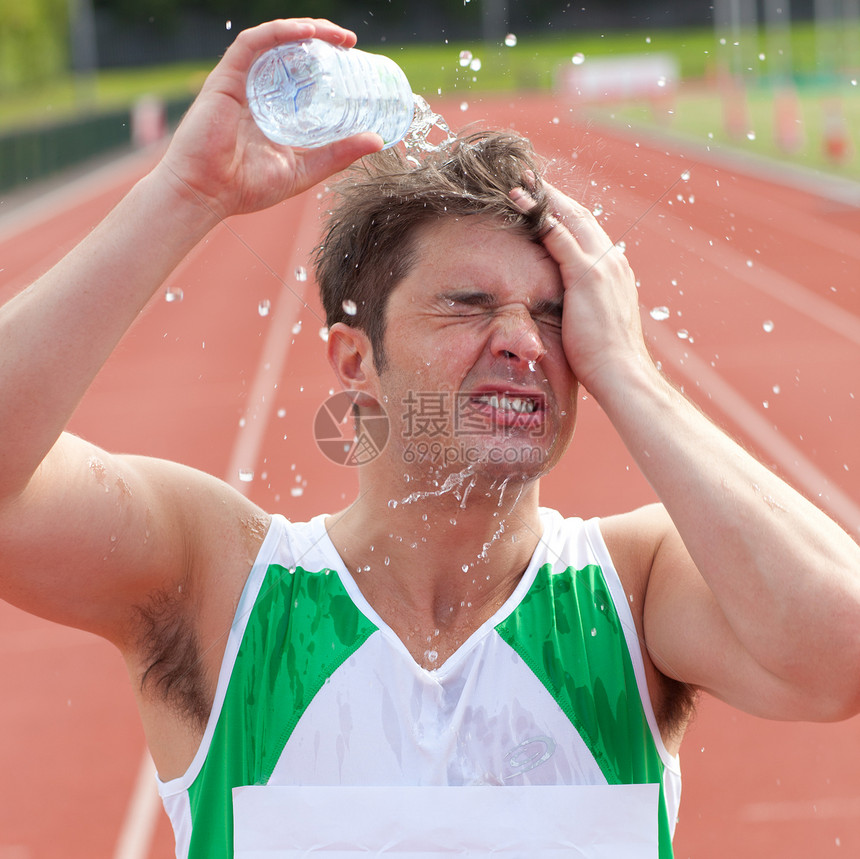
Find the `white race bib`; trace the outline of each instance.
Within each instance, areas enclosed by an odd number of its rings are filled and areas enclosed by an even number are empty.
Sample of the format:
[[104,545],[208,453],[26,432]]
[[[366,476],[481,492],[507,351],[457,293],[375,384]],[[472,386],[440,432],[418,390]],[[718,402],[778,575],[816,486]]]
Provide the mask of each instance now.
[[248,786],[233,789],[235,859],[297,859],[320,854],[321,859],[356,859],[382,855],[394,859],[430,859],[441,856],[541,859],[656,859],[658,855],[658,784],[609,786],[334,787]]

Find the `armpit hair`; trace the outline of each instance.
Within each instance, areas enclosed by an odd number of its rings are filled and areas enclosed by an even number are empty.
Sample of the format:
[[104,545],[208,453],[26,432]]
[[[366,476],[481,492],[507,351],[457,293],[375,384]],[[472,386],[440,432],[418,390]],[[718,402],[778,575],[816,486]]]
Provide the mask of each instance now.
[[158,696],[175,709],[178,714],[200,727],[205,727],[209,715],[210,705],[205,696],[205,677],[198,639],[189,618],[189,596],[184,586],[173,593],[158,590],[145,604],[136,607],[140,646],[144,668],[140,678],[141,692]]
[[700,691],[695,687],[660,674],[663,688],[662,705],[655,715],[663,733],[668,736],[675,736],[682,737],[694,714]]

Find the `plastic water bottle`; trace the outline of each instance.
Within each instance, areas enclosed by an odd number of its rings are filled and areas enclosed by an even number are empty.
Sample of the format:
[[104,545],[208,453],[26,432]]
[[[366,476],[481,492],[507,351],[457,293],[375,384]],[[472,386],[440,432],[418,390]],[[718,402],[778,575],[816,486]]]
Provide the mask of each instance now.
[[252,66],[247,79],[247,96],[251,112],[263,133],[274,142],[293,146],[313,148],[365,131],[377,132],[383,139],[386,148],[394,145],[406,135],[413,117],[414,99],[409,83],[399,66],[387,57],[357,50],[340,48],[322,40],[310,39],[281,45],[261,55]]

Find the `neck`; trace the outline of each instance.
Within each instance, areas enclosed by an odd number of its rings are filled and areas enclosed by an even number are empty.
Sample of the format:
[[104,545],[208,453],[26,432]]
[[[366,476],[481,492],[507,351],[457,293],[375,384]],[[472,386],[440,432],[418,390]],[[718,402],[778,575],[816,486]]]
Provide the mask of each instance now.
[[493,614],[510,595],[527,567],[541,534],[538,512],[538,481],[485,480],[466,472],[417,487],[413,479],[394,487],[372,480],[362,480],[359,498],[350,508],[330,518],[327,524],[330,536],[366,598],[391,626],[396,626],[386,614],[404,622],[406,618],[416,628],[438,631],[452,625],[475,626]]

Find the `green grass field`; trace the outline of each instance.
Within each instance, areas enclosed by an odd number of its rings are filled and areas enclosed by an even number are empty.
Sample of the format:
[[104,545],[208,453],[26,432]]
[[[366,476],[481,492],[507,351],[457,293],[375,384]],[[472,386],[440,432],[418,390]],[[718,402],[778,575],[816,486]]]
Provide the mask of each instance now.
[[[838,60],[842,67],[860,66],[860,33],[843,30],[817,33],[808,25],[795,27],[776,44],[758,32],[745,34],[735,43],[729,38],[721,44],[711,29],[622,33],[570,33],[555,37],[519,36],[515,45],[452,42],[448,44],[366,47],[390,55],[402,66],[415,90],[429,98],[483,92],[551,90],[559,68],[569,63],[576,53],[585,59],[628,54],[669,53],[676,57],[684,81],[669,115],[664,110],[657,116],[647,103],[596,107],[597,114],[631,124],[651,126],[702,143],[733,147],[773,158],[838,173],[848,178],[860,178],[860,157],[853,152],[842,162],[827,157],[823,133],[837,105],[849,139],[860,141],[860,86],[851,84],[851,71],[837,75],[834,70]],[[194,95],[212,64],[202,63],[164,67],[101,72],[88,81],[76,81],[69,77],[44,87],[0,98],[0,130],[46,123],[74,114],[127,105],[146,93],[169,98]],[[773,80],[789,57],[797,85],[799,148],[787,153],[776,136]],[[719,62],[743,73],[747,83],[745,127],[740,135],[729,134],[724,119],[724,103],[714,87],[706,86]],[[461,64],[461,51],[470,51],[472,63]]]

